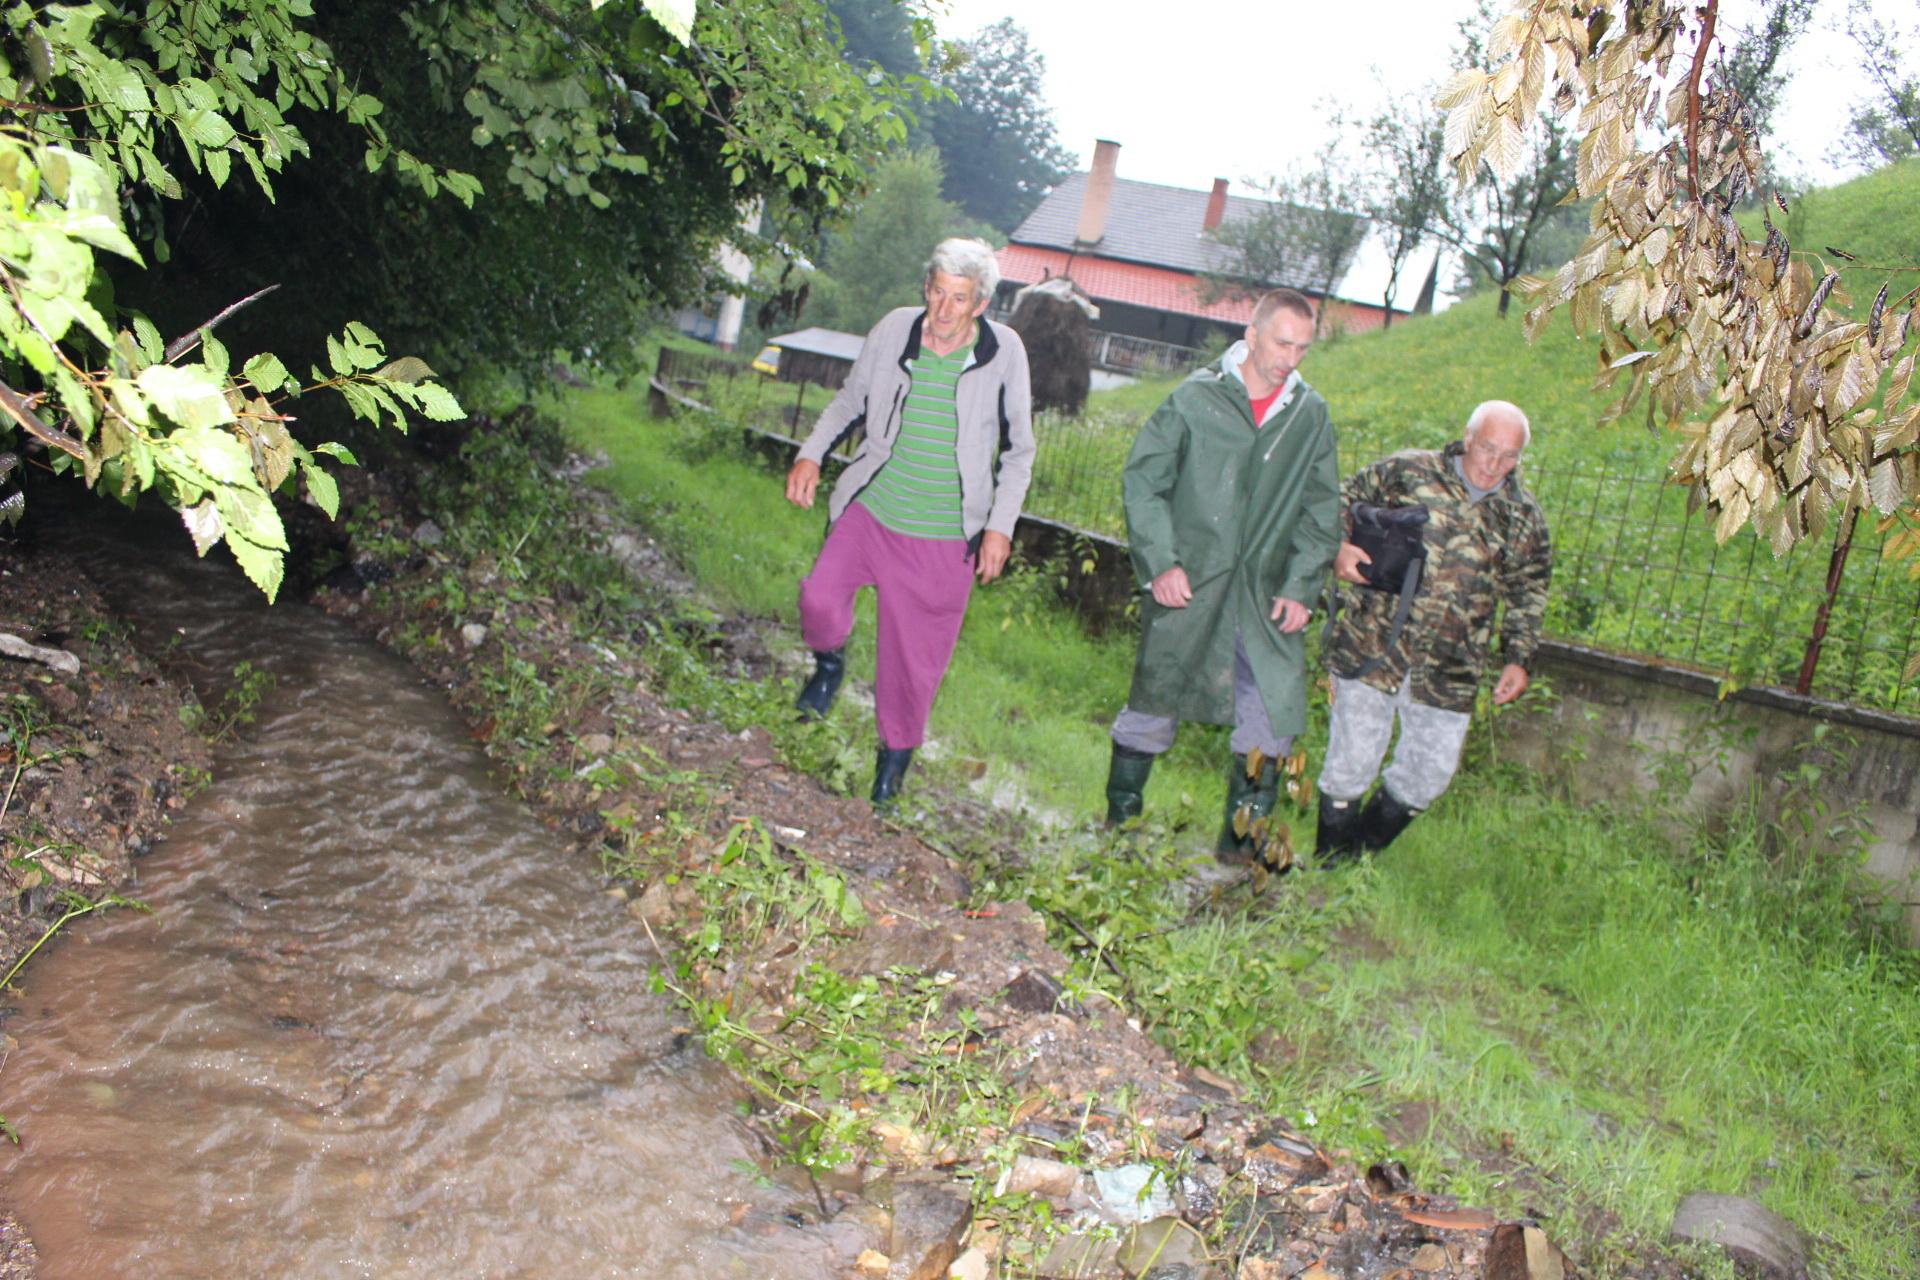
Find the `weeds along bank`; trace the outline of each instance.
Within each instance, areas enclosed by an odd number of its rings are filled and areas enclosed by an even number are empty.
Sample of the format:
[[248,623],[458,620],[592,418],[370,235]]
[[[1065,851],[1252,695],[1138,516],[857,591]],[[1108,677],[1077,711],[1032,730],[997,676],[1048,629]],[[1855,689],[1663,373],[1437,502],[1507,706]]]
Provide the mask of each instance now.
[[[1024,837],[1025,860],[969,855],[982,890],[1020,896],[1042,909],[1085,983],[1109,988],[1182,1058],[1247,1081],[1264,1104],[1342,1145],[1400,1151],[1422,1179],[1481,1203],[1544,1210],[1596,1243],[1588,1258],[1625,1257],[1662,1236],[1679,1197],[1700,1188],[1753,1195],[1826,1239],[1844,1274],[1902,1275],[1914,1261],[1914,1134],[1920,1134],[1920,1013],[1914,964],[1861,903],[1852,853],[1805,859],[1754,815],[1674,849],[1664,816],[1626,794],[1618,811],[1585,809],[1506,763],[1498,731],[1476,732],[1462,789],[1424,818],[1382,864],[1357,875],[1300,877],[1252,911],[1189,914],[1169,885],[1178,859],[1112,857],[1086,827]],[[1010,592],[979,591],[932,723],[954,781],[1024,795],[1036,807],[1077,820],[1098,813],[1107,721],[1125,693],[1129,639],[1091,640],[1050,606],[1044,568]],[[682,560],[728,612],[784,618],[821,528],[777,501],[778,476],[726,434],[648,420],[621,392],[586,391],[568,401],[568,435],[609,457],[593,478],[629,502],[638,522]],[[1188,728],[1147,800],[1167,821],[1166,853],[1203,847],[1225,745]],[[846,708],[831,723],[860,744],[872,742],[864,711]]]

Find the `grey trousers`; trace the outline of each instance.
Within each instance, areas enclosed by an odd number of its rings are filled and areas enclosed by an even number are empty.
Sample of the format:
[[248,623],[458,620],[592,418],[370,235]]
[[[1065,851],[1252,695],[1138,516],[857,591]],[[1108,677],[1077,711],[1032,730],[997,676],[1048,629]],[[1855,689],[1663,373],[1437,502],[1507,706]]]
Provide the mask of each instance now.
[[[1275,735],[1240,637],[1236,632],[1234,686],[1234,720],[1230,743],[1233,753],[1245,755],[1257,748],[1269,758],[1285,757],[1291,752],[1292,736]],[[1135,711],[1129,707],[1119,712],[1110,732],[1112,740],[1122,747],[1153,755],[1164,753],[1173,744],[1178,726],[1178,718]]]
[[1381,783],[1402,805],[1423,811],[1443,794],[1457,769],[1471,715],[1419,704],[1410,698],[1406,682],[1391,696],[1360,682],[1334,676],[1330,739],[1317,785],[1324,798],[1347,803],[1367,793],[1389,745],[1396,713],[1400,722],[1400,737]]

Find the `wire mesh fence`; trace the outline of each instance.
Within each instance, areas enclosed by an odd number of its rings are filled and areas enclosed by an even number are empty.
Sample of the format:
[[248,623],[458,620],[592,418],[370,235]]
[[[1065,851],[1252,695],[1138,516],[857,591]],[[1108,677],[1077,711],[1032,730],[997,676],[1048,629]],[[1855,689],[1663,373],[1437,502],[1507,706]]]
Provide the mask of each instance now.
[[[1686,490],[1667,481],[1662,471],[1562,463],[1526,466],[1522,478],[1545,512],[1554,544],[1554,575],[1544,626],[1556,638],[1701,670],[1741,684],[1775,685],[1817,697],[1920,716],[1920,684],[1901,677],[1920,649],[1920,582],[1882,556],[1873,518],[1844,521],[1822,541],[1810,542],[1777,560],[1756,536],[1743,532],[1722,546],[1715,541],[1710,513],[1691,510]],[[1076,419],[1047,412],[1037,417],[1035,472],[1024,510],[1035,517],[1091,534],[1124,540],[1119,478],[1139,423],[1137,417],[1091,409]],[[730,423],[793,439],[832,396],[828,389],[736,375],[721,389],[706,370],[662,352],[662,370],[677,378],[708,377],[703,393]]]

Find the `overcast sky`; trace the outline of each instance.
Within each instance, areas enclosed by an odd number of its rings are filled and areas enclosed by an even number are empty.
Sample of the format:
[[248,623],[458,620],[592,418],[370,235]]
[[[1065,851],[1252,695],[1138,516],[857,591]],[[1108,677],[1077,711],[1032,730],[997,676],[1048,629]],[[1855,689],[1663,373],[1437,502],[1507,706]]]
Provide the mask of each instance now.
[[[1097,5],[1076,0],[943,0],[932,0],[942,36],[963,36],[1011,15],[1046,59],[1046,85],[1062,143],[1086,168],[1096,137],[1119,142],[1119,176],[1195,189],[1208,187],[1215,176],[1241,182],[1280,173],[1307,159],[1330,137],[1322,104],[1334,97],[1360,111],[1446,76],[1458,21],[1473,9],[1473,0],[1349,0],[1344,4],[1281,5],[1269,0],[1187,0],[1149,5],[1130,0]],[[1775,122],[1786,171],[1826,185],[1852,173],[1845,163],[1821,156],[1843,130],[1848,108],[1860,92],[1853,45],[1836,29],[1846,7],[1842,0],[1825,0],[1823,11],[1788,55],[1789,88]],[[1723,0],[1721,24],[1747,22],[1761,7],[1757,0]],[[1888,16],[1907,20],[1911,7],[1880,1]]]

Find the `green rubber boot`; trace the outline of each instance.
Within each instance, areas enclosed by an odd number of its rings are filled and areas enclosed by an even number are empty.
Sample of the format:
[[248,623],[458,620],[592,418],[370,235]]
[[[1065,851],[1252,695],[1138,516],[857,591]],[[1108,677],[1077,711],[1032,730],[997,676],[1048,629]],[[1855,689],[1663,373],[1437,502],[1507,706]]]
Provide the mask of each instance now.
[[1108,829],[1116,828],[1128,820],[1139,816],[1143,810],[1143,791],[1152,769],[1155,755],[1113,743],[1106,786],[1107,809],[1105,823]]
[[1233,754],[1228,777],[1223,825],[1216,846],[1216,855],[1223,863],[1244,864],[1251,861],[1265,833],[1265,820],[1272,812],[1276,801],[1278,785],[1277,762],[1269,758],[1261,761],[1257,775],[1249,771],[1247,755]]

